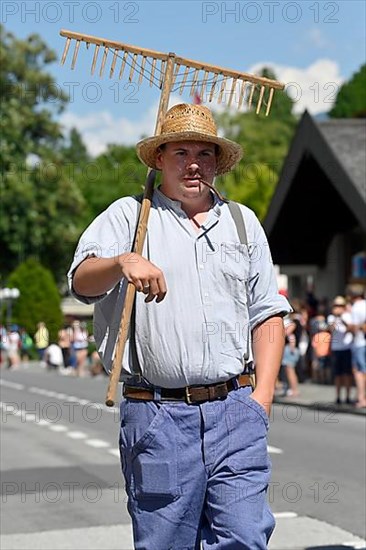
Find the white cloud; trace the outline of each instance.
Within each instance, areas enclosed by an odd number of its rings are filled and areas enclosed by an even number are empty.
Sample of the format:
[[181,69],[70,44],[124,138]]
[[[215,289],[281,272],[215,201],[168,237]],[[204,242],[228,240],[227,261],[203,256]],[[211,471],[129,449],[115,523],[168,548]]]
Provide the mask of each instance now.
[[258,74],[263,67],[268,67],[272,68],[278,80],[286,84],[286,92],[295,100],[294,113],[300,113],[307,109],[312,115],[322,112],[326,112],[330,110],[335,100],[340,86],[344,80],[341,76],[339,66],[335,61],[326,58],[319,59],[307,67],[301,68],[276,64],[269,62],[261,62],[251,67],[249,71]]
[[[154,134],[155,127],[159,104],[158,100],[157,102],[144,112],[139,120],[130,120],[126,117],[114,118],[111,112],[105,110],[84,115],[68,112],[62,115],[60,121],[65,130],[69,130],[74,127],[79,131],[88,150],[89,154],[96,156],[104,152],[109,144],[135,145],[144,135],[149,136]],[[182,102],[182,99],[177,96],[171,96],[169,106]]]

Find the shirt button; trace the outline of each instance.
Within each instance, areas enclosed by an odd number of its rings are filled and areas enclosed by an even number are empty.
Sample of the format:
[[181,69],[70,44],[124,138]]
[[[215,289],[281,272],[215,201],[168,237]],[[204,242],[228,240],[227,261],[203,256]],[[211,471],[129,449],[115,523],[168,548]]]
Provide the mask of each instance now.
[[198,268],[199,266],[199,269],[204,269],[204,268],[203,264],[199,264]]

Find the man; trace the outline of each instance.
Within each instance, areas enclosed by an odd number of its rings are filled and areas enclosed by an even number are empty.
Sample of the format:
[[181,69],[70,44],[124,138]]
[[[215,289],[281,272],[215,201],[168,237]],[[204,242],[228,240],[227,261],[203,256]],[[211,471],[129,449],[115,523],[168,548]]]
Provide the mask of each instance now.
[[[163,550],[199,549],[201,540],[204,548],[265,548],[274,526],[274,520],[266,502],[266,492],[270,476],[270,464],[266,440],[271,402],[282,355],[284,338],[282,317],[291,309],[286,299],[279,294],[265,234],[253,212],[241,205],[249,245],[240,243],[236,224],[227,204],[217,193],[212,185],[215,175],[231,170],[243,154],[239,145],[218,136],[211,112],[204,106],[181,104],[170,109],[166,115],[160,136],[148,138],[137,144],[137,152],[142,162],[162,173],[160,186],[154,193],[143,256],[127,252],[134,235],[139,202],[131,197],[118,200],[94,221],[81,238],[69,275],[74,294],[84,302],[99,301],[95,323],[95,336],[106,367],[110,365],[127,282],[132,282],[138,291],[123,363],[124,399],[121,405],[120,450],[136,549]],[[253,392],[249,372],[254,356],[257,384]]]

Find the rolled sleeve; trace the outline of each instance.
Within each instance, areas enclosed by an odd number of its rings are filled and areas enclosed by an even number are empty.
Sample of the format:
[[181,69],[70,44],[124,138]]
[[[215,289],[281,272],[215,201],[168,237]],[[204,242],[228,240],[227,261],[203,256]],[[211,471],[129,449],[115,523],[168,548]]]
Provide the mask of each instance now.
[[96,218],[83,233],[77,246],[72,263],[67,274],[68,285],[70,293],[79,301],[85,304],[91,304],[96,303],[105,298],[113,289],[99,296],[86,296],[76,293],[73,287],[73,279],[76,269],[87,257],[92,256],[96,258],[109,258],[116,257],[130,250],[134,227],[137,215],[137,201],[129,197],[114,202],[110,207]]

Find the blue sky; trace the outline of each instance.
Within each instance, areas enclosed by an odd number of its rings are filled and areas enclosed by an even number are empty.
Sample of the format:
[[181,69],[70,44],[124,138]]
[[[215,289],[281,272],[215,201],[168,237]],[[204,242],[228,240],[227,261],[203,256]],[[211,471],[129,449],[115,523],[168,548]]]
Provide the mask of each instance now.
[[[93,35],[164,52],[172,51],[185,57],[246,72],[257,72],[264,64],[273,67],[278,79],[286,83],[288,92],[296,99],[295,110],[299,113],[306,108],[313,114],[329,110],[340,84],[351,76],[365,61],[365,3],[361,0],[331,1],[245,1],[239,2],[189,1],[72,1],[2,1],[1,20],[7,30],[22,38],[36,31],[61,57],[65,40],[58,35],[61,28]],[[65,129],[75,125],[80,130],[91,152],[96,154],[102,151],[109,142],[132,144],[144,134],[152,134],[160,93],[145,83],[132,86],[123,81],[103,79],[90,75],[90,67],[93,54],[81,48],[75,71],[71,71],[71,52],[65,65],[54,64],[50,69],[60,87],[71,94],[72,99],[61,119]],[[172,102],[189,101],[189,96],[172,96]]]

